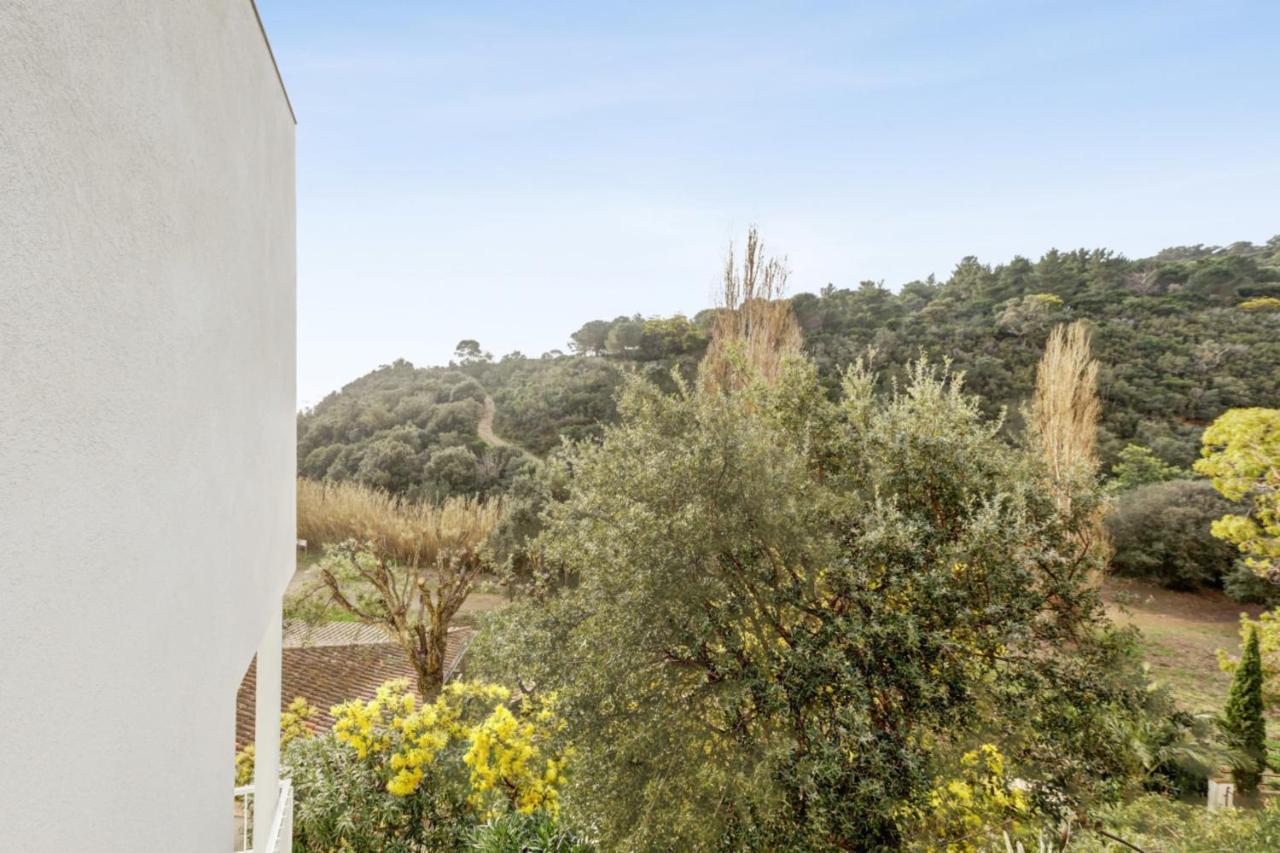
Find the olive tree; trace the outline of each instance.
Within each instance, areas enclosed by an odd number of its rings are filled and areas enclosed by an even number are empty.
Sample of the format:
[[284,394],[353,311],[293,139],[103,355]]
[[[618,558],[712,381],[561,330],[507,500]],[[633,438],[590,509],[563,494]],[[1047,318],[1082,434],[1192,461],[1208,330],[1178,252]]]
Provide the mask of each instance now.
[[965,752],[995,739],[1037,809],[1078,811],[1102,785],[1119,784],[1129,770],[1123,718],[1142,701],[1139,679],[1115,677],[1129,646],[1109,629],[1090,580],[1097,560],[1078,528],[1096,518],[1097,503],[1084,491],[1062,506],[1040,456],[1008,445],[956,377],[918,363],[905,386],[888,396],[873,395],[874,377],[859,367],[847,373],[839,403],[825,396],[812,363],[791,355],[771,381],[666,395],[638,379],[620,397],[621,424],[606,430],[603,443],[576,446],[567,455],[568,499],[550,505],[536,547],[579,581],[547,602],[515,605],[496,616],[473,648],[472,666],[518,683],[527,692],[555,691],[580,755],[566,803],[584,825],[599,826],[605,846],[671,849],[862,849],[903,846],[940,775]]

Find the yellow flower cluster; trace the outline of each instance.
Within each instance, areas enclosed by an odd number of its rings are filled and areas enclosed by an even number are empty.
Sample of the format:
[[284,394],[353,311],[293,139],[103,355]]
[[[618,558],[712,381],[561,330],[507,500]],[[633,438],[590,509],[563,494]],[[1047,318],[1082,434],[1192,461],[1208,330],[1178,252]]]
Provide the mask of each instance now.
[[407,696],[408,702],[401,703],[406,714],[392,718],[391,725],[398,733],[400,748],[390,756],[389,767],[396,774],[387,782],[387,791],[398,796],[407,796],[417,789],[424,776],[424,767],[433,761],[438,753],[448,745],[450,735],[440,727],[440,717],[435,706],[427,705],[414,714],[412,696]]
[[455,683],[446,686],[434,702],[418,706],[406,680],[385,683],[370,702],[353,701],[333,707],[335,739],[351,747],[361,760],[376,761],[386,775],[386,791],[396,796],[410,796],[422,785],[433,766],[459,760],[469,772],[469,805],[479,811],[494,815],[502,803],[524,814],[539,811],[558,814],[559,792],[569,751],[553,749],[552,739],[564,729],[553,708],[554,697],[547,697],[537,704],[523,700],[514,712],[510,706],[511,692],[497,684]]
[[558,789],[567,755],[543,756],[542,744],[548,733],[546,726],[554,725],[554,716],[547,707],[533,713],[525,713],[520,720],[504,705],[499,705],[471,732],[470,745],[462,760],[471,769],[472,805],[482,809],[487,795],[494,792],[506,796],[518,812],[527,814],[536,811],[544,811],[554,816],[559,812]]
[[[280,744],[282,751],[292,740],[311,737],[312,731],[309,724],[316,714],[316,709],[302,697],[296,697],[281,715],[281,733]],[[253,782],[256,753],[254,744],[248,744],[235,756],[235,781],[237,785],[247,785]]]
[[919,823],[922,843],[930,850],[944,849],[950,853],[965,853],[978,850],[986,829],[998,834],[999,830],[1007,828],[1017,831],[1017,819],[1030,816],[1030,805],[1024,792],[1010,785],[1005,774],[1004,757],[995,745],[988,743],[961,756],[959,773],[956,777],[937,782],[929,795],[926,809],[909,815]]
[[330,710],[334,717],[333,734],[337,740],[352,747],[361,760],[373,754],[384,752],[391,747],[389,723],[397,713],[412,713],[415,700],[405,679],[386,683],[379,688],[373,700],[367,703],[355,700],[334,707]]
[[1268,296],[1262,296],[1253,298],[1243,301],[1238,307],[1244,310],[1251,311],[1280,311],[1280,298]]

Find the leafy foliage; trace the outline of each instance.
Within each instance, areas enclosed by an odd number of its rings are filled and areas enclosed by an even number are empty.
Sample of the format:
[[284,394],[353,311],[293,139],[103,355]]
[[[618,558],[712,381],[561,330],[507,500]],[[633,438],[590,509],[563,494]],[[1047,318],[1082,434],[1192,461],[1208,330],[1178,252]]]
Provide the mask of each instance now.
[[1119,853],[1133,848],[1166,853],[1223,853],[1227,851],[1268,851],[1280,849],[1280,803],[1273,799],[1263,808],[1258,810],[1230,809],[1210,812],[1202,806],[1189,804],[1152,794],[1104,810],[1100,815],[1100,825],[1115,837],[1122,838],[1132,846],[1126,847],[1094,832],[1084,831],[1077,835],[1068,849],[1085,853]]
[[810,351],[827,378],[870,345],[893,377],[920,349],[935,357],[949,357],[965,374],[968,387],[982,396],[988,413],[1006,407],[1014,412],[1030,396],[1035,363],[1052,326],[1068,319],[1087,319],[1093,328],[1094,354],[1101,364],[1102,428],[1099,448],[1103,463],[1109,466],[1125,443],[1148,445],[1166,462],[1184,466],[1194,459],[1199,429],[1226,408],[1280,398],[1280,316],[1237,308],[1239,300],[1280,292],[1280,237],[1261,247],[1240,244],[1220,250],[1193,247],[1134,262],[1105,251],[1048,252],[1036,263],[1021,257],[993,268],[969,257],[960,262],[946,282],[912,282],[895,293],[868,281],[855,290],[826,289],[816,296],[802,294],[793,300]]
[[1233,767],[1234,780],[1239,790],[1247,792],[1257,789],[1261,772],[1266,768],[1266,740],[1263,691],[1263,672],[1257,628],[1251,628],[1240,660],[1234,671],[1232,683],[1223,715],[1222,727],[1230,745],[1236,750],[1238,756]]
[[486,391],[473,377],[454,369],[420,369],[400,359],[352,382],[298,417],[298,467],[300,476],[316,480],[351,481],[415,499],[436,499],[457,495],[490,495],[505,492],[513,479],[533,461],[517,447],[489,447],[476,435]]
[[494,428],[498,434],[535,454],[543,454],[558,446],[562,437],[575,440],[599,437],[602,425],[616,420],[615,395],[622,380],[622,373],[615,363],[601,358],[561,357],[552,359],[507,360],[486,370],[484,376],[486,387],[490,387],[497,406]]
[[1140,445],[1128,444],[1118,453],[1116,462],[1111,468],[1108,486],[1111,491],[1118,493],[1124,493],[1142,486],[1178,479],[1186,476],[1186,472],[1163,461],[1149,449]]
[[[282,751],[295,740],[312,737],[312,721],[316,715],[316,709],[303,697],[296,697],[280,715],[280,727],[281,731],[280,746]],[[236,754],[235,763],[236,768],[235,781],[238,786],[252,784],[254,780],[255,758],[256,750],[254,744],[247,744]]]
[[948,853],[966,853],[979,850],[998,836],[1011,830],[1017,835],[1020,822],[1031,817],[1030,805],[1023,791],[1012,785],[1005,772],[1004,757],[994,744],[984,744],[977,749],[965,753],[961,758],[956,776],[937,780],[927,798],[926,804],[909,816],[915,822],[915,833],[919,840],[911,849],[944,850]]
[[1246,565],[1243,560],[1237,560],[1229,571],[1222,578],[1222,590],[1235,602],[1273,606],[1280,604],[1280,585],[1258,575]]
[[334,708],[335,723],[332,734],[291,745],[285,753],[285,769],[292,777],[296,793],[295,848],[311,851],[411,851],[464,849],[478,824],[512,814],[536,816],[553,829],[568,751],[559,738],[561,727],[550,703],[521,702],[511,709],[509,691],[495,685],[449,684],[433,702],[420,705],[404,681],[385,683],[370,702],[352,701]]
[[547,815],[538,813],[527,815],[516,813],[509,813],[485,823],[472,831],[469,849],[478,853],[590,853],[595,847]]
[[888,397],[874,394],[875,376],[857,367],[846,376],[842,401],[829,401],[811,364],[792,358],[775,386],[756,384],[722,394],[664,393],[647,382],[631,381],[621,399],[622,423],[568,454],[568,500],[550,505],[538,546],[578,580],[544,605],[525,603],[506,608],[473,647],[472,665],[540,691],[555,690],[582,757],[566,803],[583,824],[600,827],[605,846],[827,849],[900,845],[912,830],[908,809],[925,806],[936,779],[964,743],[986,743],[995,732],[1033,807],[1060,812],[1122,782],[1132,757],[1121,721],[1141,708],[1141,679],[1113,677],[1130,659],[1127,638],[1109,633],[1088,579],[1097,566],[1071,535],[1097,507],[1090,495],[1077,494],[1071,517],[1058,510],[1036,458],[1009,446],[957,381],[919,363],[906,386]]
[[[1242,646],[1247,645],[1251,636],[1257,636],[1262,679],[1263,701],[1266,706],[1280,705],[1280,611],[1263,612],[1257,620],[1250,619],[1247,614],[1241,614],[1239,632]],[[1217,652],[1220,670],[1235,674],[1241,663],[1241,659],[1230,655],[1223,650]]]
[[1132,740],[1136,744],[1143,770],[1142,784],[1145,789],[1173,796],[1207,795],[1208,778],[1228,761],[1229,754],[1219,740],[1216,716],[1207,712],[1191,713],[1179,707],[1166,685],[1149,685],[1145,713],[1135,719],[1131,733]]
[[1152,580],[1170,589],[1187,590],[1222,585],[1223,578],[1230,573],[1236,559],[1235,549],[1210,534],[1210,527],[1215,519],[1232,509],[1232,505],[1217,494],[1207,481],[1186,479],[1151,483],[1126,492],[1107,517],[1107,528],[1114,551],[1110,564],[1117,574]]
[[1209,477],[1215,488],[1228,500],[1248,502],[1248,514],[1229,514],[1216,521],[1212,529],[1213,535],[1237,546],[1242,553],[1249,568],[1273,581],[1280,580],[1280,409],[1255,408],[1228,410],[1205,431],[1203,457],[1195,465],[1196,471]]

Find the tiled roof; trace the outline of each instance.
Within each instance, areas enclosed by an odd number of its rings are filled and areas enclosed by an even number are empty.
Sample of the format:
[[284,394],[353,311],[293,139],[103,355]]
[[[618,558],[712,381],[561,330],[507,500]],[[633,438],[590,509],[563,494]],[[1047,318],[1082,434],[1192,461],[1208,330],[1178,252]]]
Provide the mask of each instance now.
[[[386,681],[404,677],[415,686],[415,674],[401,648],[397,644],[361,642],[347,645],[320,645],[285,647],[282,652],[281,710],[300,695],[316,708],[317,714],[312,723],[313,731],[327,731],[334,721],[329,709],[333,706],[352,699],[370,700],[379,686]],[[238,691],[236,711],[236,747],[253,742],[255,709],[256,659],[249,668]],[[446,673],[453,671],[474,632],[470,629],[457,628],[450,631],[445,661]]]
[[378,627],[354,622],[329,622],[318,625],[310,625],[294,619],[285,623],[283,643],[285,648],[310,646],[351,645],[362,644],[384,644],[390,642],[387,633]]

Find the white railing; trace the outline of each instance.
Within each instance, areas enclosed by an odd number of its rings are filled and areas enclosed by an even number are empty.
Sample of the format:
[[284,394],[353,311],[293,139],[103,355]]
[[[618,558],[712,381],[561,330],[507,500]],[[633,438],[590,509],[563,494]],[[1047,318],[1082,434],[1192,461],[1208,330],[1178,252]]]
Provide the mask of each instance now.
[[244,851],[251,851],[252,835],[253,785],[235,787],[234,793],[235,839],[233,849],[237,853]]
[[291,853],[292,849],[293,825],[293,791],[290,779],[281,780],[278,801],[269,836],[269,845],[263,849],[269,850],[273,853]]
[[[281,780],[276,810],[267,836],[257,853],[291,853],[293,829],[293,792],[290,780]],[[235,834],[233,850],[239,853],[256,853],[253,845],[254,803],[254,785],[239,786],[234,789],[235,809]]]

